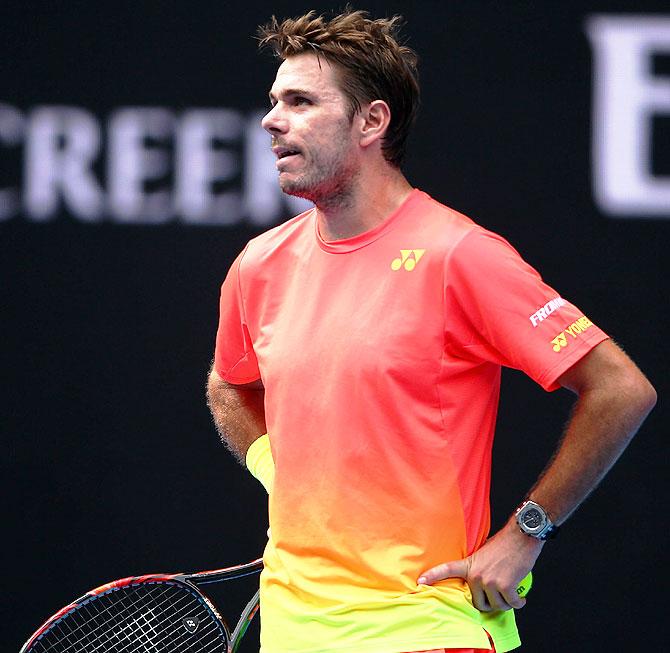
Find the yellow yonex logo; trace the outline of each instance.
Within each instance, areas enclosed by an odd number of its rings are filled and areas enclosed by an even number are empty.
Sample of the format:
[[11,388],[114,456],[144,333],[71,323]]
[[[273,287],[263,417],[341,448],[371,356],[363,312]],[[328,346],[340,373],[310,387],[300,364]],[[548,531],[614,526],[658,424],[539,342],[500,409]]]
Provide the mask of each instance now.
[[556,336],[551,342],[553,351],[559,353],[562,349],[568,345],[567,335],[569,334],[573,339],[576,339],[578,335],[590,328],[593,324],[586,316],[582,316],[570,325],[563,331]]
[[563,347],[567,346],[567,339],[564,332],[561,332],[558,336],[551,341],[552,345],[553,351],[560,352]]
[[426,250],[424,249],[400,249],[401,256],[393,260],[391,264],[391,270],[398,271],[402,267],[408,271],[412,271],[416,266]]

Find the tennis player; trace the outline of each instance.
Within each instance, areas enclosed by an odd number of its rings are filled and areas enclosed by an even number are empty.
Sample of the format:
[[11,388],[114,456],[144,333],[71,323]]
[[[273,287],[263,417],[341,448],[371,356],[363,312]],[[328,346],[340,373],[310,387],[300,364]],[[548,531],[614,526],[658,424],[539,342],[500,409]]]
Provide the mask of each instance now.
[[[610,469],[655,403],[655,391],[634,364],[591,319],[542,280],[509,243],[409,184],[400,167],[419,98],[415,52],[398,41],[399,18],[372,20],[362,11],[348,11],[331,19],[310,14],[261,27],[261,45],[272,47],[282,61],[269,94],[271,108],[261,123],[270,135],[282,191],[311,200],[316,207],[251,240],[235,261],[222,286],[215,358],[208,385],[208,401],[221,437],[268,489],[271,533],[265,552],[261,586],[261,652],[266,653],[405,653],[419,651],[507,651],[520,646],[513,610],[526,602],[514,591],[550,538]],[[552,461],[500,530],[489,538],[491,455],[502,365],[522,370],[548,392],[564,386],[578,395],[575,408]],[[520,433],[519,448],[531,446],[536,433]]]

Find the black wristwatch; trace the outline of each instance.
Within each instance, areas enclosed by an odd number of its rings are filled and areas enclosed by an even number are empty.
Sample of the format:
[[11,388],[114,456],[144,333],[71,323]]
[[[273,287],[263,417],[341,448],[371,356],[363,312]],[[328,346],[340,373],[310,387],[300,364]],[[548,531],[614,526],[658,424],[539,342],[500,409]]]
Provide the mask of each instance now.
[[545,509],[534,501],[526,500],[517,509],[515,514],[517,523],[521,531],[527,535],[540,540],[544,540],[555,537],[558,531],[559,527],[552,523]]

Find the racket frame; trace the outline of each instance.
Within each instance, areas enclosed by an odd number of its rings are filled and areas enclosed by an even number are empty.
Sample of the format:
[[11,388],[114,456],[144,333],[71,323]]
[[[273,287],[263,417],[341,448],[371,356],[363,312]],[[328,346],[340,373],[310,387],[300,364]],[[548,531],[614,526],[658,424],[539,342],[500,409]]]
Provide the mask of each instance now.
[[87,602],[98,597],[107,592],[134,584],[139,585],[154,582],[170,582],[183,583],[198,594],[223,627],[229,642],[228,653],[235,653],[249,625],[259,608],[259,593],[258,589],[242,611],[235,628],[231,634],[225,621],[214,604],[200,588],[200,586],[240,578],[258,573],[263,569],[262,557],[249,562],[225,568],[194,573],[158,574],[150,574],[128,577],[109,582],[89,591],[61,609],[44,622],[26,642],[20,650],[20,653],[26,653],[33,643],[49,629],[68,614]]

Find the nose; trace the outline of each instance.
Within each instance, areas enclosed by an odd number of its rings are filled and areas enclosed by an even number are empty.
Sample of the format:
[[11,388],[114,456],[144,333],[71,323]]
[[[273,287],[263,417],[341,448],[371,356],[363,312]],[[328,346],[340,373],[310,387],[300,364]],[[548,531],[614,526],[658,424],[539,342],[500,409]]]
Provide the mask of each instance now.
[[280,108],[280,104],[278,101],[263,118],[261,122],[262,127],[271,134],[273,135],[285,133],[287,129],[287,124],[285,119],[282,115]]

